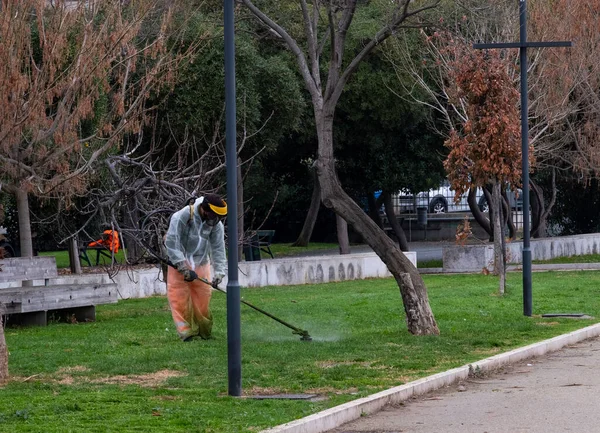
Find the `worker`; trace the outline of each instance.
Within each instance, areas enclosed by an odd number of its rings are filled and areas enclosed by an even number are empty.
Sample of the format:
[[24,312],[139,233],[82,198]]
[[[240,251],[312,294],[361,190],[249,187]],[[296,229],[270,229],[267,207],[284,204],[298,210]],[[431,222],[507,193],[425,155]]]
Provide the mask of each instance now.
[[[190,200],[186,206],[172,215],[165,241],[166,252],[170,261],[175,267],[170,266],[167,275],[167,295],[171,311],[178,335],[182,340],[187,342],[198,336],[204,340],[212,337],[213,318],[209,306],[212,293],[211,286],[200,280],[202,278],[216,286],[220,284],[225,275],[227,265],[226,260],[223,219],[227,214],[227,203],[216,194],[207,194],[202,197]],[[215,277],[211,280],[211,263],[214,269]]]
[[116,230],[109,229],[104,231],[100,239],[92,242],[88,244],[88,247],[96,247],[94,248],[102,247],[107,249],[116,254],[118,253],[120,246],[119,235]]

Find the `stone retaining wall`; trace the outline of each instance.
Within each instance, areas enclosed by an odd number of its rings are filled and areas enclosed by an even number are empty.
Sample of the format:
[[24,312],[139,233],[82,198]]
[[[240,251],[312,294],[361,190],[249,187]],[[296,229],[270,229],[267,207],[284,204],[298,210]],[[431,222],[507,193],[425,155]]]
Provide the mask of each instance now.
[[[548,260],[559,257],[568,257],[577,255],[600,254],[600,233],[537,239],[532,239],[530,243],[532,260]],[[493,244],[480,245],[452,246],[443,248],[443,268],[445,272],[480,272],[484,268],[493,272]],[[508,264],[522,264],[522,241],[507,243]]]

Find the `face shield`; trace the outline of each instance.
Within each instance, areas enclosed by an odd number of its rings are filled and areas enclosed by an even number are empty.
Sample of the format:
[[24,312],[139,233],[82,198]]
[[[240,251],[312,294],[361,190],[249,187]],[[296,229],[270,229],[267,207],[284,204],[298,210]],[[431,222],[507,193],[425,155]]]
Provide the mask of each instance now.
[[226,216],[219,216],[212,212],[206,212],[206,215],[205,222],[207,225],[212,227],[217,225],[219,221],[225,220]]

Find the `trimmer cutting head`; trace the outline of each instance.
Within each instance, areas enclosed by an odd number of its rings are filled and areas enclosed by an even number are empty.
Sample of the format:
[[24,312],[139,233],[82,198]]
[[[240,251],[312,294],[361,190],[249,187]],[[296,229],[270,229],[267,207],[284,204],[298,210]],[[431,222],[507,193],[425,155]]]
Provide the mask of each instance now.
[[304,330],[300,330],[298,331],[292,332],[301,335],[301,341],[312,341],[312,337],[309,335],[308,331]]

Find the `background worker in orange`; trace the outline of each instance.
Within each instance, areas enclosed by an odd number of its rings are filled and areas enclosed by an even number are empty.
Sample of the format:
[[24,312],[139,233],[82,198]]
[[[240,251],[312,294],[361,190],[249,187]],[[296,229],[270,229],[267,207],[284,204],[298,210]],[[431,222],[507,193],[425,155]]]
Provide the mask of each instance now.
[[172,215],[165,241],[166,251],[170,261],[176,268],[170,267],[167,273],[167,294],[172,314],[179,337],[184,341],[190,341],[195,335],[207,340],[211,337],[213,321],[209,306],[212,293],[211,286],[199,280],[199,277],[211,281],[211,263],[216,274],[212,280],[213,285],[218,285],[225,276],[227,264],[226,259],[224,235],[224,226],[221,221],[227,214],[227,203],[216,194],[207,194]]
[[119,236],[117,230],[104,230],[101,239],[89,243],[88,247],[103,247],[115,253],[118,253],[120,246]]

